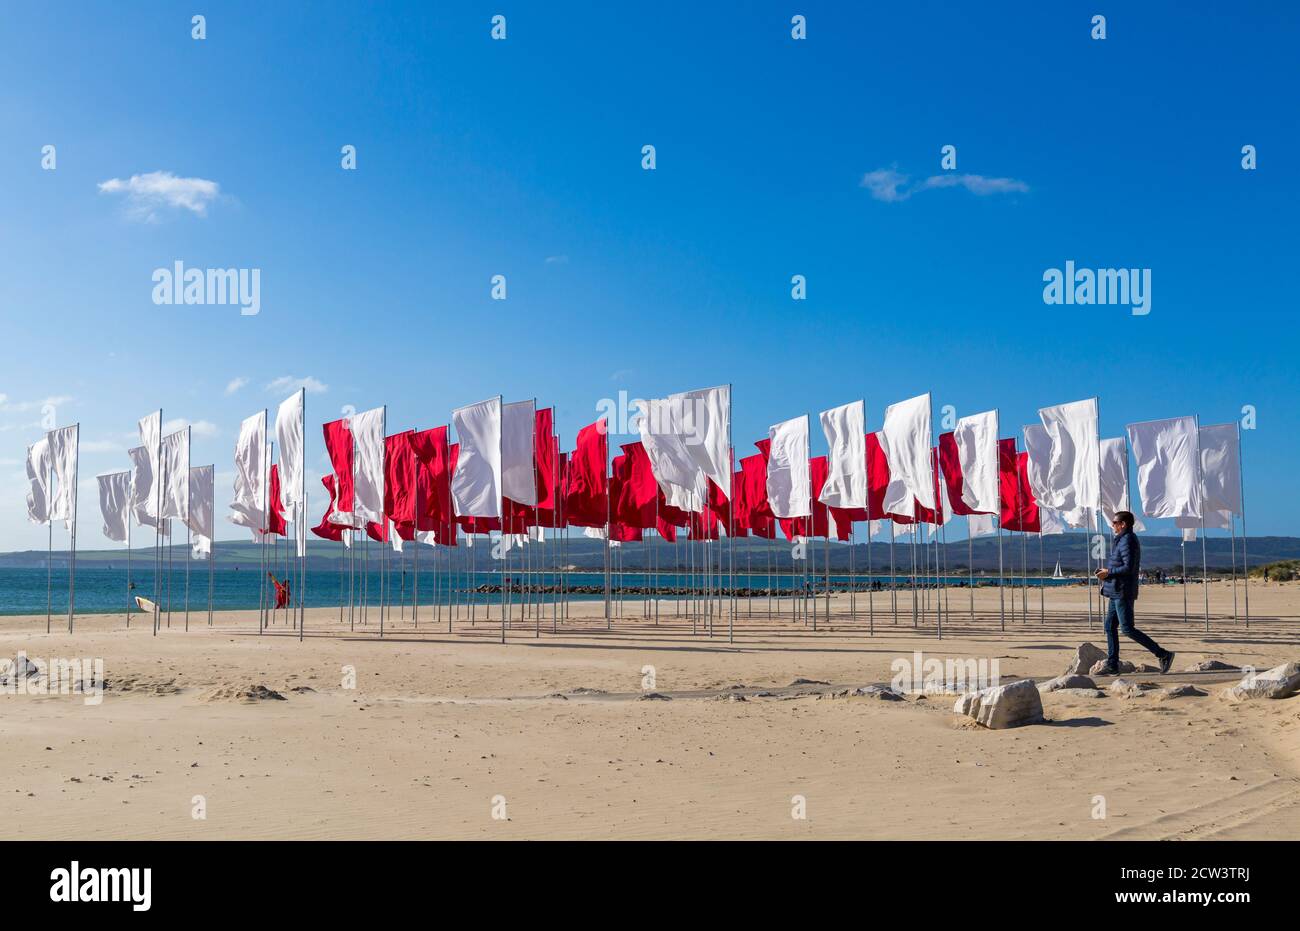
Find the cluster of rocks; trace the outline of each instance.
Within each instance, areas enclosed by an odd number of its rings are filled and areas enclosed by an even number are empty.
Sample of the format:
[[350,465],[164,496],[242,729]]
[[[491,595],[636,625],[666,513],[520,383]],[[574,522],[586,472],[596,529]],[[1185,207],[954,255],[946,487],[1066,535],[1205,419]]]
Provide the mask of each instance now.
[[1232,701],[1242,701],[1256,699],[1281,699],[1293,696],[1300,692],[1300,662],[1292,662],[1278,666],[1263,672],[1252,673],[1245,676],[1238,685],[1226,689],[1221,693],[1222,697]]

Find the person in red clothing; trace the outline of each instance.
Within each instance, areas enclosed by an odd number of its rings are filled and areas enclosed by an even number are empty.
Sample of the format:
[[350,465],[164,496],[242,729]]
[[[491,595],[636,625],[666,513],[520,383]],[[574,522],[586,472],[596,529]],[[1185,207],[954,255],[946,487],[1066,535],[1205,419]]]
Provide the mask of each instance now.
[[290,604],[290,587],[288,579],[282,583],[276,579],[272,573],[268,572],[268,576],[274,584],[276,593],[276,598],[275,609],[288,608]]

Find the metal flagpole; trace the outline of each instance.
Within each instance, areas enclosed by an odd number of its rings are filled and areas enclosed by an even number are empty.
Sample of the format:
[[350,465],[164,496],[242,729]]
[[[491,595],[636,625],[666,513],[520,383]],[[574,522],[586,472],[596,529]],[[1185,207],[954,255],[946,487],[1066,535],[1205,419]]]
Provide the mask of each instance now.
[[1039,578],[1040,598],[1040,624],[1045,624],[1045,585],[1044,576],[1045,568],[1044,563],[1043,540],[1043,534],[1041,528],[1041,512],[1040,515],[1040,529],[1039,533],[1040,555],[1040,574]]
[[1209,591],[1208,564],[1206,547],[1205,498],[1205,492],[1203,470],[1199,448],[1200,429],[1199,424],[1199,415],[1195,415],[1194,420],[1196,424],[1198,440],[1197,473],[1198,488],[1200,493],[1201,529],[1201,541],[1203,568],[1203,590],[1206,633],[1210,631]]
[[134,485],[133,480],[130,485],[129,500],[126,519],[127,549],[127,582],[126,586],[127,602],[126,625],[129,630],[133,599],[131,594],[132,588],[131,575],[132,571],[131,556],[131,540],[134,494]]
[[[191,435],[187,440],[186,485],[187,492],[185,505],[186,509],[185,520],[187,535],[187,550],[184,558],[185,564],[184,615],[184,629],[188,633],[189,615],[190,571],[190,565],[192,557],[192,531],[189,524],[190,516],[190,505],[189,482],[193,475],[190,473],[192,457],[189,453]],[[191,434],[192,427],[186,426],[186,434]]]
[[1243,594],[1245,623],[1248,629],[1250,624],[1249,599],[1249,571],[1247,553],[1247,536],[1244,500],[1244,467],[1242,454],[1240,424],[1237,424],[1239,486],[1239,501],[1241,506],[1242,542]]
[[1235,623],[1239,620],[1238,611],[1238,605],[1236,549],[1235,516],[1230,510],[1229,514],[1230,524],[1230,540],[1231,576],[1233,607],[1233,619]]
[[1181,581],[1183,592],[1183,604],[1184,622],[1188,622],[1187,585],[1186,554],[1185,549],[1186,537],[1184,532],[1180,545],[1182,561],[1182,572]]
[[77,486],[79,472],[79,423],[74,426],[75,436],[74,447],[76,451],[74,455],[74,467],[72,487],[72,519],[70,539],[70,559],[68,625],[69,634],[73,632],[73,623],[75,611],[75,576],[76,554],[77,516],[79,494]]
[[47,432],[47,479],[45,495],[46,499],[45,504],[48,529],[47,556],[47,634],[51,632],[52,622],[52,543],[53,521],[53,457],[49,452],[48,440],[49,434]]

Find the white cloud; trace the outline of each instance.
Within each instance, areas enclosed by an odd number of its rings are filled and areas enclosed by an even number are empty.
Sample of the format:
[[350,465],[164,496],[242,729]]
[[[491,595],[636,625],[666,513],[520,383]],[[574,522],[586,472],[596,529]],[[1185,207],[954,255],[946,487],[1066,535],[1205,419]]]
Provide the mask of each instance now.
[[103,193],[125,195],[127,213],[131,218],[148,222],[157,221],[159,209],[187,210],[199,216],[206,216],[208,207],[221,191],[217,182],[199,178],[181,178],[170,172],[156,171],[144,174],[133,175],[128,179],[113,178],[100,183],[97,188]]
[[239,391],[249,383],[248,377],[238,376],[229,381],[225,389],[225,394],[229,396]]
[[1030,189],[1025,182],[1010,178],[998,178],[972,174],[961,174],[959,175],[939,175],[928,178],[920,185],[921,189],[946,188],[960,186],[978,196],[1002,193],[1025,193]]
[[862,179],[861,186],[867,188],[874,199],[889,202],[895,202],[906,199],[911,193],[900,193],[899,187],[907,182],[908,176],[899,172],[893,168],[876,170],[865,174]]
[[265,391],[278,393],[294,391],[304,387],[308,393],[325,393],[329,387],[312,376],[296,377],[287,375],[278,377],[265,386]]
[[558,255],[547,256],[545,259],[545,263],[549,265],[557,265],[568,264],[570,256],[562,254]]
[[101,453],[124,452],[125,448],[122,444],[111,440],[81,440],[79,443],[79,451],[89,453]]
[[873,198],[885,202],[903,202],[919,191],[955,188],[960,187],[977,196],[987,196],[995,194],[1024,193],[1029,192],[1029,186],[1024,182],[1014,178],[992,177],[974,174],[953,174],[935,175],[909,186],[910,176],[893,168],[887,168],[865,173],[859,186],[867,188]]
[[24,413],[41,410],[47,406],[55,407],[72,401],[72,396],[50,396],[39,400],[21,401],[14,401],[9,399],[8,395],[0,394],[0,411],[18,413]]

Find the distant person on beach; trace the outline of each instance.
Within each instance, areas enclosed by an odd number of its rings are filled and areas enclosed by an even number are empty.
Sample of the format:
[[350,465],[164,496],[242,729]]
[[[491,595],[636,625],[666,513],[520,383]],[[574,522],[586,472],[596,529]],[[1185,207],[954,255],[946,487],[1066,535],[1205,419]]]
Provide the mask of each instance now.
[[1134,626],[1134,607],[1140,584],[1141,545],[1133,530],[1135,519],[1130,511],[1118,511],[1110,523],[1115,534],[1106,567],[1097,570],[1096,576],[1102,583],[1101,594],[1111,600],[1104,624],[1108,650],[1105,666],[1097,675],[1117,675],[1119,671],[1119,633],[1121,632],[1154,654],[1159,662],[1161,674],[1167,673],[1175,655],[1172,651],[1166,651],[1148,636]]

